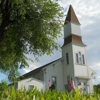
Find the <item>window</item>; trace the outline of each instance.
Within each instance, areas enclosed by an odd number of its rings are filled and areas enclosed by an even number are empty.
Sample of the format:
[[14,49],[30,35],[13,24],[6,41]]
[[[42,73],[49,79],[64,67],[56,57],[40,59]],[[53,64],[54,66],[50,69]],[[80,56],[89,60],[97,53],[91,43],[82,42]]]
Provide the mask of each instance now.
[[78,53],[76,53],[76,63],[79,63],[78,57]]
[[84,86],[84,82],[81,82],[81,85]]
[[82,56],[82,64],[85,64],[85,61],[83,53]]
[[81,52],[77,52],[79,53],[76,53],[76,63],[79,64],[85,64],[85,61],[84,54],[81,54]]
[[52,84],[56,85],[57,83],[56,77],[54,75],[52,78]]
[[86,82],[84,82],[84,85],[86,85]]
[[79,64],[83,63],[82,62],[81,58],[82,60],[81,52],[78,52],[78,54]]
[[81,82],[79,82],[78,85],[81,85]]
[[67,76],[67,83],[70,84],[70,76]]
[[67,52],[66,57],[67,64],[69,64],[69,57]]
[[29,85],[28,89],[30,90],[31,88],[33,90],[34,89],[34,85]]

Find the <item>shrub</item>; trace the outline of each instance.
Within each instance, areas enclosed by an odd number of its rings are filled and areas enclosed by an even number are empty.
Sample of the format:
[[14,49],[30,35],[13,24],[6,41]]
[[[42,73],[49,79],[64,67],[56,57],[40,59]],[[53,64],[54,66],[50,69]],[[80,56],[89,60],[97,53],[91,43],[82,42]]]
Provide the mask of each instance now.
[[72,91],[69,93],[65,91],[64,92],[60,92],[55,90],[50,91],[52,90],[48,90],[44,92],[44,91],[39,92],[36,88],[33,90],[25,91],[27,90],[22,91],[24,90],[19,90],[15,91],[14,87],[10,88],[5,89],[7,90],[2,91],[2,94],[0,96],[0,100],[100,100],[100,94],[98,94],[94,93],[94,95],[90,95],[90,94],[83,95],[80,90],[76,90],[76,92]]

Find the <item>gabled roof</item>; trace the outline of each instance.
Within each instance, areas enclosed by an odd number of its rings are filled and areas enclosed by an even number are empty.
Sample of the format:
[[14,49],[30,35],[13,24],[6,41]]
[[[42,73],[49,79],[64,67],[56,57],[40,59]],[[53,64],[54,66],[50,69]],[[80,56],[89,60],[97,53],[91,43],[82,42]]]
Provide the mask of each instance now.
[[65,22],[66,25],[68,22],[74,22],[78,24],[80,24],[80,22],[79,22],[77,17],[74,11],[72,6],[70,4],[69,8]]
[[96,73],[95,71],[88,67],[88,69],[92,74],[93,75],[97,74]]
[[31,75],[33,75],[38,72],[42,71],[42,69],[55,62],[61,59],[61,58],[58,59],[53,61],[40,67],[33,70],[21,76],[20,79],[24,79]]

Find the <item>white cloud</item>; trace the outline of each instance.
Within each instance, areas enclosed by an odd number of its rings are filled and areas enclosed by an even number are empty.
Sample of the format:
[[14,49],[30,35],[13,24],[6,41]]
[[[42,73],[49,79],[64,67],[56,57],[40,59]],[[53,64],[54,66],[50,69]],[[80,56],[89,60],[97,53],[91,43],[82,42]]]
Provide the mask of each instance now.
[[21,74],[23,74],[27,73],[31,71],[32,70],[24,68],[22,69],[23,73]]
[[95,77],[98,79],[100,79],[100,76]]
[[100,70],[100,62],[96,63],[95,63],[91,66],[90,67],[95,70]]
[[21,75],[22,75],[31,71],[39,67],[37,66],[39,65],[34,64],[36,63],[30,62],[29,63],[29,67],[24,68],[21,70],[20,71]]

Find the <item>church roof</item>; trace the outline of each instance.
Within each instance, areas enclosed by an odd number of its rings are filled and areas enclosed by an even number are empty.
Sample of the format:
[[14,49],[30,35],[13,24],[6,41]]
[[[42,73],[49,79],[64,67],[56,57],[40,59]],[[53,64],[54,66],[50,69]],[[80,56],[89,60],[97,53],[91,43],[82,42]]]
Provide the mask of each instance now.
[[70,4],[69,8],[65,22],[66,25],[68,22],[74,22],[78,24],[80,24],[80,23],[74,11],[72,6]]
[[20,79],[24,79],[29,77],[30,75],[34,75],[34,74],[39,72],[44,68],[53,63],[61,59],[61,58],[58,59],[53,61],[42,66],[31,71],[21,76],[20,75]]
[[82,38],[79,36],[71,35],[69,36],[64,39],[64,43],[63,46],[64,46],[72,42],[73,43],[82,44],[80,45],[87,46],[82,42]]

